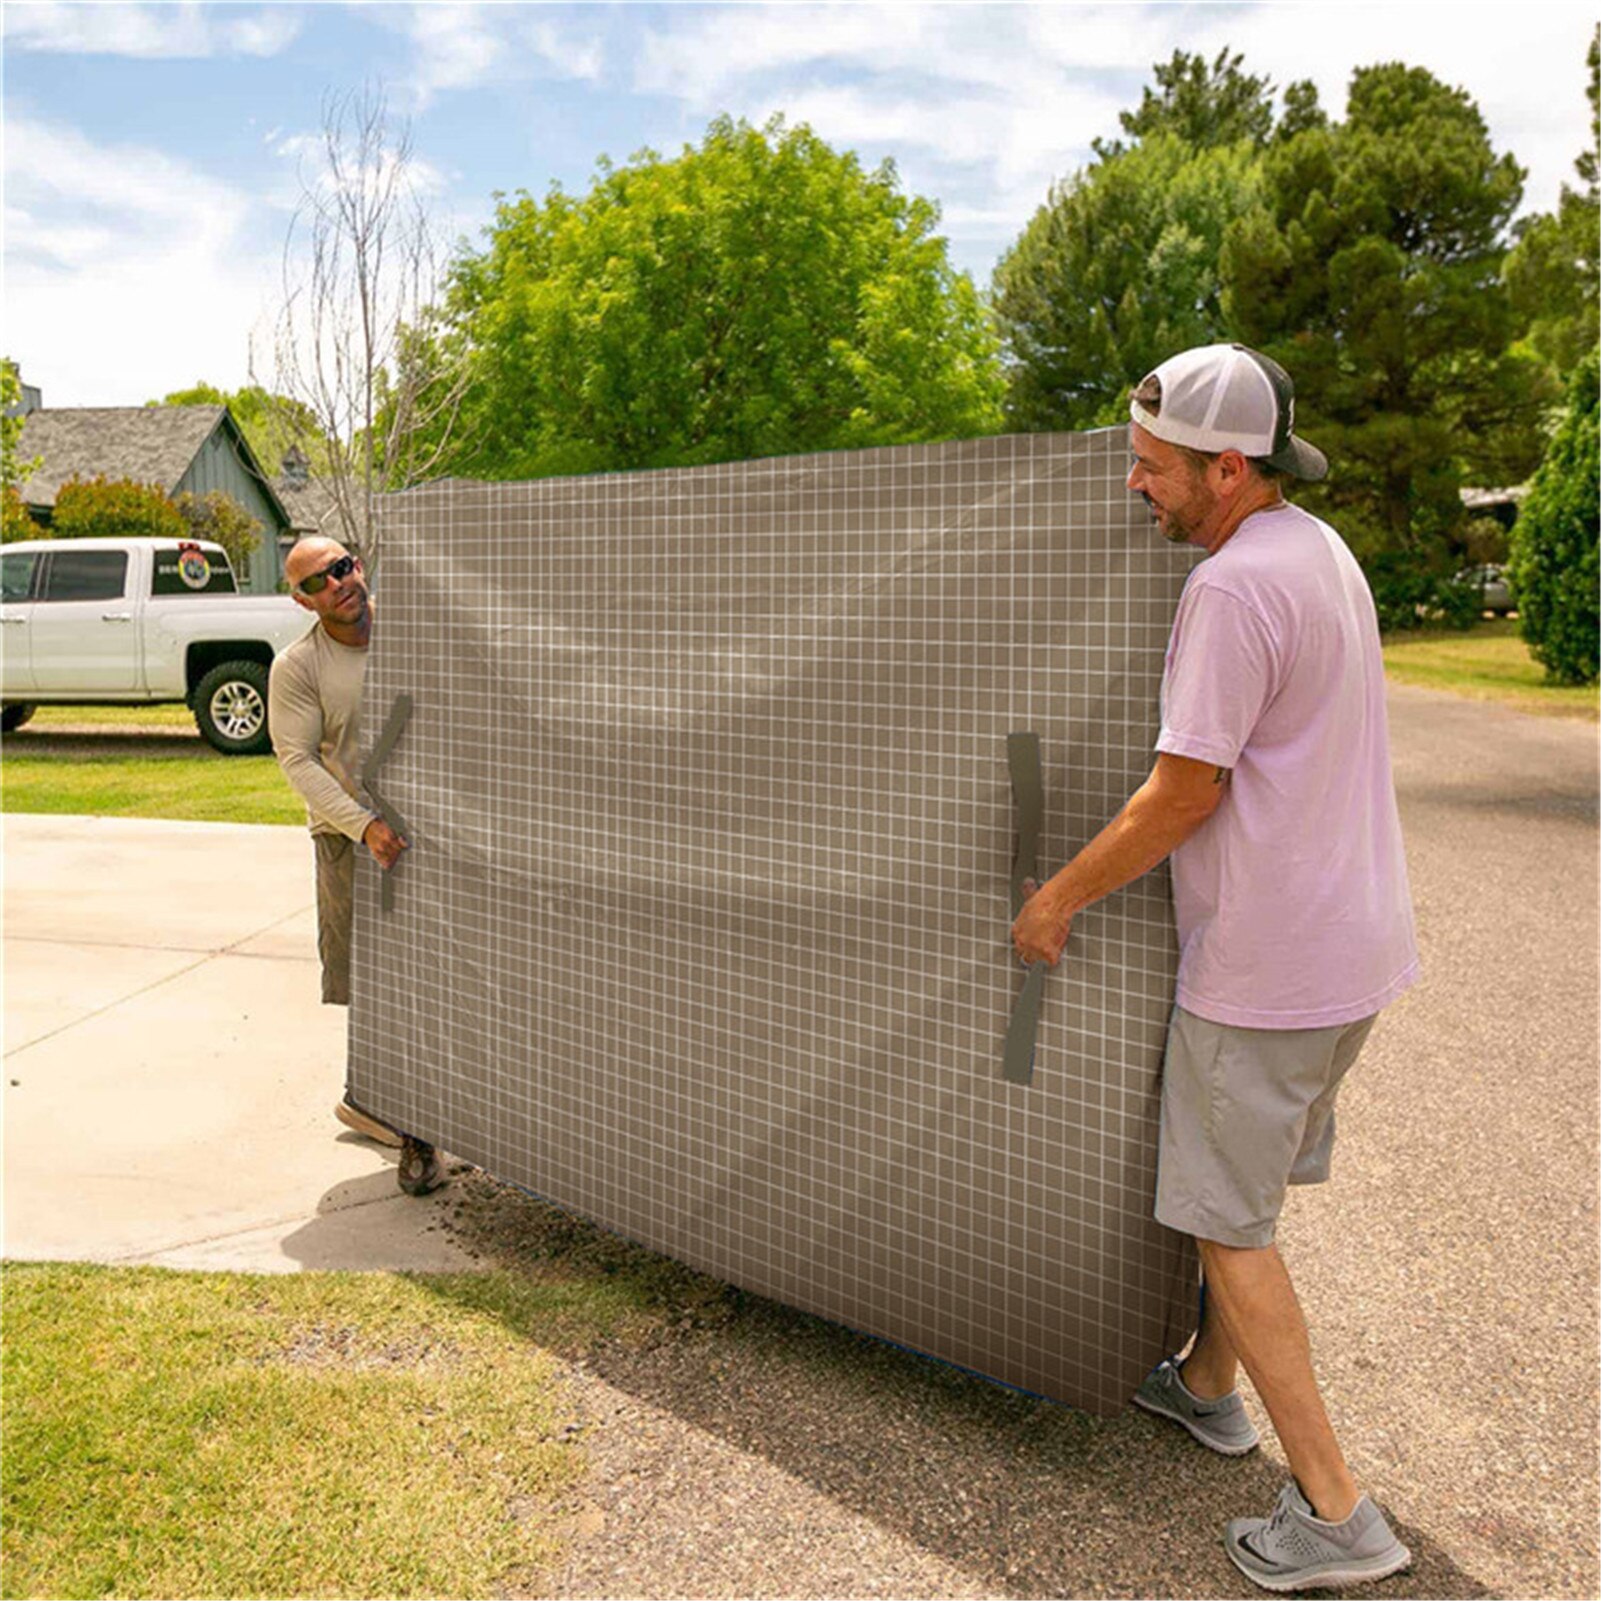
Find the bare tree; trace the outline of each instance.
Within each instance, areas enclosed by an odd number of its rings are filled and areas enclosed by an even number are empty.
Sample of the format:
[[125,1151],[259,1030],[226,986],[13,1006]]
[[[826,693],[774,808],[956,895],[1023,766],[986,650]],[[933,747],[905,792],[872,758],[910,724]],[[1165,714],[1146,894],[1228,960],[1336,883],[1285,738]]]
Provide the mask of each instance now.
[[283,300],[274,335],[272,389],[285,398],[284,422],[304,433],[308,413],[315,436],[298,442],[332,505],[323,525],[375,568],[379,553],[374,498],[439,474],[456,445],[457,419],[468,376],[464,350],[445,327],[435,306],[445,264],[420,193],[409,124],[392,125],[382,87],[369,87],[326,97],[314,159],[301,158],[300,198],[286,238],[283,260]]

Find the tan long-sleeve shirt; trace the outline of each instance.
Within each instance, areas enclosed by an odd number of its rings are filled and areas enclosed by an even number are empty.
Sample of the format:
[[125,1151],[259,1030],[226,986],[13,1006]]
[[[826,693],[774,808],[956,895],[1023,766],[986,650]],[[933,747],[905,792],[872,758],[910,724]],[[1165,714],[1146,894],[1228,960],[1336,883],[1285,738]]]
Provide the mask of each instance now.
[[376,815],[357,798],[360,699],[368,652],[367,647],[346,646],[334,640],[320,622],[276,657],[271,668],[269,691],[270,728],[276,757],[288,781],[305,801],[312,834],[338,834],[359,842]]

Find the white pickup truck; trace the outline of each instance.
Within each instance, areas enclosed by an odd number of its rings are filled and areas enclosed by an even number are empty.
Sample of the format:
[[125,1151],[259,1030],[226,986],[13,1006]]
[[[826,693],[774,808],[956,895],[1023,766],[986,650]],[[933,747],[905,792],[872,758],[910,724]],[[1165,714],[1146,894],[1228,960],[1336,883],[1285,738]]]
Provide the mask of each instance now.
[[267,705],[268,671],[275,655],[310,627],[313,619],[289,597],[240,595],[225,552],[215,543],[149,538],[19,541],[0,550],[0,647],[3,651],[0,730],[19,728],[40,704],[188,704],[206,741],[228,755],[270,751]]

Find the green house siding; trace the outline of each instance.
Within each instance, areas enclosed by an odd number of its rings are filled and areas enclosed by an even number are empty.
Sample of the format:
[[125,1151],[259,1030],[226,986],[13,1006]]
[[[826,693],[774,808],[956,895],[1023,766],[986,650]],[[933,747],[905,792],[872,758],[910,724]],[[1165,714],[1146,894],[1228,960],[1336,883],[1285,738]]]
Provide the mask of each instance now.
[[188,490],[198,496],[218,491],[229,496],[260,524],[260,542],[250,559],[248,573],[241,574],[241,589],[253,593],[276,593],[283,572],[279,535],[289,524],[274,499],[264,492],[247,449],[225,420],[212,432],[172,491],[175,496]]

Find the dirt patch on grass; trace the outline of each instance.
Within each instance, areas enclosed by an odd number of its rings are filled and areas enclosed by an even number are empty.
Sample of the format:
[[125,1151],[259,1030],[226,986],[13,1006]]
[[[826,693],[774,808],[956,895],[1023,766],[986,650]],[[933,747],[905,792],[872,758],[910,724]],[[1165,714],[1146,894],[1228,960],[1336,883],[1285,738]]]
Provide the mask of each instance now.
[[295,1331],[283,1347],[255,1358],[254,1366],[281,1364],[302,1368],[321,1368],[360,1371],[454,1367],[462,1356],[458,1346],[425,1333],[377,1344],[353,1326],[317,1325]]
[[4,737],[12,755],[51,755],[68,759],[123,758],[145,756],[187,756],[217,754],[201,738],[197,730],[158,725],[125,727],[113,730],[87,725],[56,725],[42,731],[26,727]]

